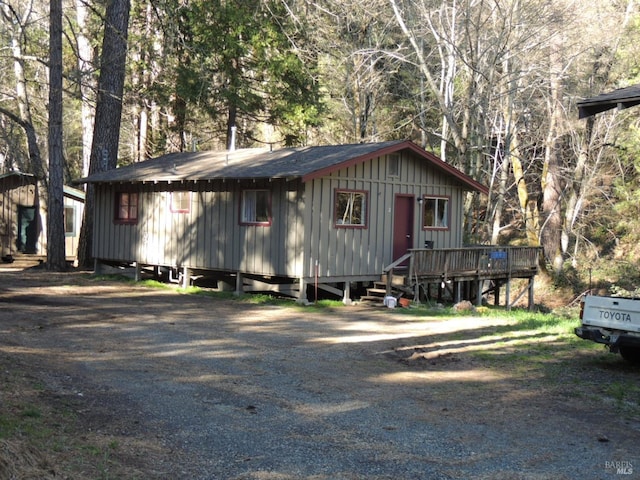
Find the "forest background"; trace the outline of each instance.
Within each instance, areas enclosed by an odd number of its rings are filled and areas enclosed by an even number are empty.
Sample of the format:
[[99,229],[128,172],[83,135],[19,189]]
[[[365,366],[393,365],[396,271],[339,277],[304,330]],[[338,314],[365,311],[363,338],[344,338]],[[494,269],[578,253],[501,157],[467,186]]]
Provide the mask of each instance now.
[[[229,148],[233,136],[237,148],[335,144],[410,139],[491,188],[489,197],[469,196],[466,208],[467,244],[542,245],[544,266],[557,283],[581,284],[591,275],[632,288],[640,279],[636,258],[640,252],[639,131],[640,110],[613,111],[578,121],[576,101],[640,82],[640,12],[634,0],[366,0],[102,0],[0,0],[0,174],[14,170],[38,175],[47,193],[49,246],[56,243],[62,227],[61,186],[98,170],[140,161],[172,151]],[[87,192],[87,213],[91,214],[91,192]]]

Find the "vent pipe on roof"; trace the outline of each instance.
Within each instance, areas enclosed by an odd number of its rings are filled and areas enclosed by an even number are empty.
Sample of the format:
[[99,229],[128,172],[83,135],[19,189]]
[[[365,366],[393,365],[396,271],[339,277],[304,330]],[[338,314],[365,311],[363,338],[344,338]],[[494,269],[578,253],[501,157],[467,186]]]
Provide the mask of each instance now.
[[231,126],[231,136],[229,144],[229,151],[231,152],[235,151],[236,137],[236,129],[238,128],[235,125]]

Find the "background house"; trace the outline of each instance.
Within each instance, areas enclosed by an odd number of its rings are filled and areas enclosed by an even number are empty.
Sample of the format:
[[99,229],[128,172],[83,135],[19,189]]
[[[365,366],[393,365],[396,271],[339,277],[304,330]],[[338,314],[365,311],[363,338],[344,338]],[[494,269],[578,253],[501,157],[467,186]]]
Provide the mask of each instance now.
[[[42,199],[37,178],[31,174],[13,171],[0,175],[0,256],[5,261],[11,261],[20,255],[27,255],[40,256],[46,255],[46,235],[44,231],[46,215],[46,202]],[[76,257],[78,241],[84,206],[84,192],[66,185],[64,189],[65,227],[65,245],[67,259],[72,260]]]
[[249,288],[266,289],[268,284],[291,289],[305,300],[308,285],[315,285],[338,294],[348,295],[351,284],[379,280],[384,268],[412,248],[461,248],[463,241],[463,199],[465,191],[488,192],[484,186],[409,141],[391,141],[382,143],[226,152],[192,152],[171,154],[117,169],[99,173],[82,180],[95,185],[96,202],[93,253],[98,268],[101,263],[135,264],[139,270],[146,267],[170,267],[172,276],[182,275],[183,280],[199,275],[213,276],[235,284],[238,290]]

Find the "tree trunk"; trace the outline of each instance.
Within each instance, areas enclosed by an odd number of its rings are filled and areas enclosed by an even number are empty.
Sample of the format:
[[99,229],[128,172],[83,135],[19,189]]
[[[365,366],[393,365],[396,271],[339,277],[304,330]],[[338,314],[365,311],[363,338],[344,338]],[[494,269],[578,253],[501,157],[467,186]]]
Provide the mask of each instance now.
[[63,98],[62,81],[63,76],[62,63],[62,0],[50,0],[49,71],[49,136],[48,140],[49,152],[49,173],[47,211],[47,269],[55,271],[61,271],[66,270],[64,220],[64,206],[63,181],[64,163],[63,159],[62,102]]
[[[127,40],[130,5],[130,0],[110,0],[107,4],[105,19],[106,20],[100,62],[100,69],[93,140],[91,149],[90,174],[115,168],[117,164],[122,107],[122,98],[124,85],[127,49]],[[93,186],[89,184],[86,191],[84,218],[80,236],[78,256],[79,264],[85,267],[90,267],[93,256],[92,250],[95,200]]]
[[562,95],[561,76],[562,68],[560,39],[554,39],[550,46],[550,84],[549,115],[550,121],[547,139],[545,147],[545,161],[542,176],[543,198],[543,212],[544,222],[540,233],[546,259],[551,265],[555,273],[561,273],[564,260],[561,246],[562,220],[562,191],[559,152],[560,123],[562,110]]

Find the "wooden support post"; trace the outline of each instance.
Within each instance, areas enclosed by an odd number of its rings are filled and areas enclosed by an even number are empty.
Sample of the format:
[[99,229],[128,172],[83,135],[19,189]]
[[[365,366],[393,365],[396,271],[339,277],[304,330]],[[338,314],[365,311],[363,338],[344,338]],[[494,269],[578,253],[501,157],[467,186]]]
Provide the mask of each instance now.
[[530,311],[534,310],[534,277],[530,277],[529,280],[529,289],[528,304],[528,308]]
[[185,266],[184,268],[183,266],[182,279],[182,288],[186,289],[189,285],[190,275],[190,270]]
[[97,275],[101,275],[102,273],[102,265],[99,259],[95,258],[94,261],[94,274]]
[[242,295],[244,290],[243,289],[243,282],[244,284],[243,276],[241,272],[237,272],[236,275],[236,288],[234,294],[238,296]]
[[506,299],[506,304],[507,310],[511,310],[510,293],[510,287],[511,285],[510,278],[508,278],[506,284],[506,295],[505,293]]
[[482,306],[482,298],[483,280],[478,279],[476,283],[476,306]]
[[343,300],[342,301],[344,305],[350,305],[352,302],[350,298],[350,283],[351,282],[348,281],[344,282]]
[[305,305],[309,303],[307,295],[307,287],[308,283],[302,278],[300,278],[299,281],[299,289],[298,296],[296,301],[297,303]]
[[461,282],[457,281],[453,283],[453,291],[454,293],[453,298],[454,304],[456,304],[460,302],[461,296],[461,291],[460,293],[461,287]]
[[135,269],[134,280],[137,282],[141,281],[141,266],[139,262],[135,262]]

